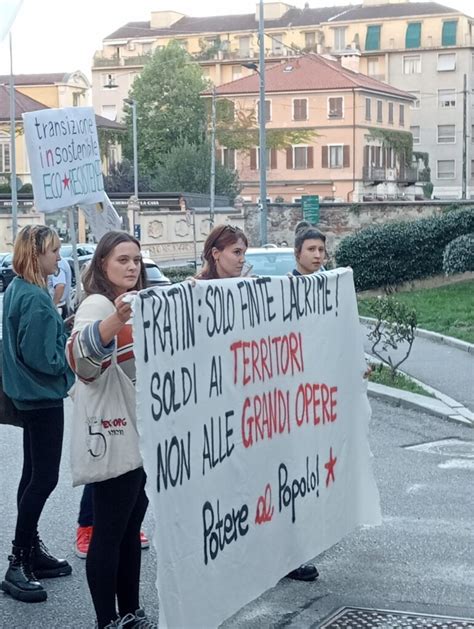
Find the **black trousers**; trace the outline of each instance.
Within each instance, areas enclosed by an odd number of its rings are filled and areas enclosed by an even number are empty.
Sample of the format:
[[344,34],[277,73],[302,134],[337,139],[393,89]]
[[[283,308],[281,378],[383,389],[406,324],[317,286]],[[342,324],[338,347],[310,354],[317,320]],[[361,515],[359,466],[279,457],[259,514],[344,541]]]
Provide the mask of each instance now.
[[140,528],[149,503],[144,490],[146,476],[142,467],[118,477],[93,484],[93,498],[94,528],[86,562],[87,578],[98,622],[98,628],[101,629],[117,617],[116,599],[118,606],[118,613],[122,617],[129,613],[134,613],[139,607],[139,587],[141,559]]
[[46,501],[57,485],[62,448],[64,425],[64,413],[62,403],[61,406],[18,412],[23,422],[23,468],[17,494],[17,504],[18,512],[14,543],[20,547],[30,547],[37,532],[38,522]]
[[86,527],[93,526],[94,522],[93,505],[93,484],[88,484],[84,486],[83,493],[81,498],[80,505],[78,520],[78,525],[82,527]]

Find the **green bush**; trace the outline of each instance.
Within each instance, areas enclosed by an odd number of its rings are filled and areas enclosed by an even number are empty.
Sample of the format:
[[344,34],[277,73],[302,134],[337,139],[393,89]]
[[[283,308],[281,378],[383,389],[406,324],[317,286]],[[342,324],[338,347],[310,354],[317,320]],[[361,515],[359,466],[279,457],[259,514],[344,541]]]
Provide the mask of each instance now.
[[21,188],[20,188],[18,192],[21,193],[27,193],[31,194],[33,191],[32,184],[30,183],[25,183],[27,184],[23,184]]
[[353,267],[356,289],[361,290],[396,285],[407,281],[436,275],[442,273],[444,247],[454,238],[474,232],[474,209],[470,208],[446,213],[433,217],[401,223],[394,223],[366,228],[343,239],[337,248],[336,259],[338,266],[349,266]]
[[187,266],[171,267],[162,269],[163,273],[170,279],[172,283],[177,283],[183,281],[187,278],[196,275],[196,269],[191,265]]
[[460,236],[451,241],[446,247],[443,254],[443,270],[447,276],[457,273],[462,273],[468,271],[474,271],[474,232],[466,235]]

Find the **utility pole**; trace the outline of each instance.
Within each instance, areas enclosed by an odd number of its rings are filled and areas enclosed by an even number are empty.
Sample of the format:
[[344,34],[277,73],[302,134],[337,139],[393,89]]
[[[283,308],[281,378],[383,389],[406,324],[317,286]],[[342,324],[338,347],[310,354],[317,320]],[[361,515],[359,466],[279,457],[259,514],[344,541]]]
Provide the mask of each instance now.
[[10,32],[9,37],[10,59],[9,93],[10,99],[10,169],[11,173],[10,182],[12,206],[12,240],[14,244],[18,230],[18,211],[17,188],[16,163],[16,122],[15,99],[15,94],[13,70],[12,37]]
[[267,217],[268,213],[267,206],[266,177],[266,117],[265,94],[265,60],[264,5],[263,0],[260,0],[259,9],[259,71],[260,85],[259,108],[259,156],[260,178],[260,205],[261,209],[260,222],[260,244],[263,245],[267,243]]
[[467,199],[467,76],[468,75],[464,74],[463,79],[463,121],[462,144],[462,199]]
[[211,119],[211,159],[210,182],[210,228],[212,229],[214,225],[215,199],[215,185],[216,163],[216,111],[216,89],[214,85],[212,92]]

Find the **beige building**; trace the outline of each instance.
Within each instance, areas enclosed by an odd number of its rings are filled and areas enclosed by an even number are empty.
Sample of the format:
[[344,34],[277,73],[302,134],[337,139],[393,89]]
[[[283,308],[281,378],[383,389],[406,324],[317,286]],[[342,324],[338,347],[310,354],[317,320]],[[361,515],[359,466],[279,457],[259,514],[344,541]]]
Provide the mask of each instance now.
[[[272,131],[284,139],[298,136],[298,132],[306,131],[303,142],[267,150],[267,194],[269,201],[296,202],[302,195],[317,194],[322,198],[353,201],[381,198],[413,198],[422,191],[416,187],[417,169],[412,167],[410,157],[407,164],[400,147],[410,144],[410,109],[413,99],[409,94],[368,77],[347,67],[357,68],[359,53],[353,50],[344,56],[341,63],[313,54],[289,60],[266,70],[266,128],[270,147]],[[238,150],[230,146],[222,146],[217,153],[222,162],[237,169],[243,189],[241,194],[246,201],[259,202],[259,147],[251,147],[247,150]],[[233,105],[235,119],[257,118],[259,103],[259,78],[256,73],[217,88],[217,98],[229,100]],[[235,137],[238,145],[238,124],[228,138]]]
[[[445,199],[474,194],[474,157],[469,154],[474,145],[471,132],[473,125],[471,99],[474,88],[474,60],[473,19],[465,14],[435,2],[365,0],[360,4],[311,8],[307,1],[302,9],[283,2],[266,2],[264,6],[265,20],[265,49],[267,64],[278,63],[300,52],[315,52],[338,57],[348,46],[361,51],[360,72],[404,90],[412,92],[416,99],[413,104],[411,124],[416,150],[427,154],[435,195]],[[152,53],[172,40],[177,40],[201,66],[205,75],[218,86],[251,74],[242,64],[258,59],[258,3],[255,13],[239,15],[192,17],[173,11],[151,11],[148,20],[126,24],[105,38],[101,49],[94,57],[92,70],[93,102],[97,112],[113,120],[122,118],[123,103],[135,78]],[[466,125],[462,124],[462,98],[464,73],[467,77],[468,115]],[[463,155],[463,142],[467,137],[468,151]]]

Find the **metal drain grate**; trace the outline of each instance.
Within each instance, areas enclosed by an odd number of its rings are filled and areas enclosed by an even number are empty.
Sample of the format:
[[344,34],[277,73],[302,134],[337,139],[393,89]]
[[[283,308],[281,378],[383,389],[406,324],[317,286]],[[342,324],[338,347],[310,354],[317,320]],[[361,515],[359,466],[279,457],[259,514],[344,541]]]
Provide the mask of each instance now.
[[431,629],[474,629],[474,619],[461,618],[411,613],[399,611],[345,607],[338,610],[322,623],[316,626],[321,629],[397,629],[401,628],[410,629],[426,628]]

